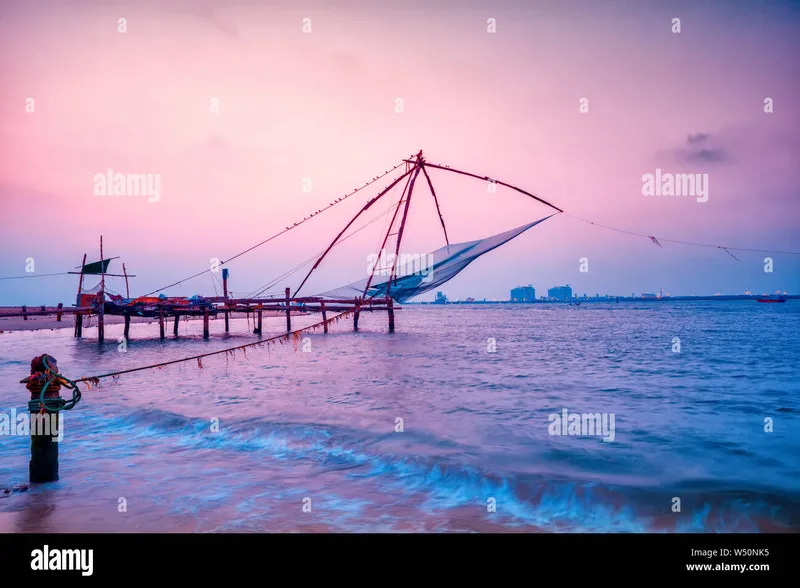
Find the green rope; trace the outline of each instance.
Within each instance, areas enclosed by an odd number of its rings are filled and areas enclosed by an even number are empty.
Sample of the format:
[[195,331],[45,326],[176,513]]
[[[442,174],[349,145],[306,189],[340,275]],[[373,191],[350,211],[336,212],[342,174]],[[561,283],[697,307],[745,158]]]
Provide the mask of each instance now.
[[[60,374],[52,375],[45,354],[42,358],[43,363],[48,374],[51,374],[43,386],[39,399],[31,399],[28,404],[29,411],[33,412],[37,412],[43,407],[47,412],[56,413],[65,410],[71,410],[81,400],[81,391],[76,383]],[[72,390],[72,400],[66,400],[60,397],[54,398],[45,398],[45,394],[49,385],[58,378],[62,380],[66,383],[65,387]]]

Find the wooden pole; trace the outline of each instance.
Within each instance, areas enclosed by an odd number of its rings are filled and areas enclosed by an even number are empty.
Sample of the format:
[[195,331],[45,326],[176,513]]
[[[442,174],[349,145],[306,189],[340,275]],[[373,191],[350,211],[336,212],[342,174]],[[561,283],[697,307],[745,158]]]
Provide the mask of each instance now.
[[[31,457],[29,464],[29,478],[31,483],[44,483],[59,480],[59,442],[63,436],[61,427],[63,422],[59,413],[41,412],[40,407],[40,397],[44,384],[40,381],[29,381],[26,386],[30,393],[30,401],[29,405],[30,417]],[[61,383],[55,382],[47,387],[44,398],[54,400],[60,398]],[[55,358],[47,356],[48,365],[53,372],[58,372],[57,362]],[[35,366],[39,372],[45,369],[43,363]]]
[[443,229],[445,239],[448,246],[449,244],[449,239],[447,235],[446,227],[443,219],[439,205],[437,196],[434,189],[432,182],[425,167],[425,164],[422,164],[422,170],[425,177],[434,200],[436,205],[436,209],[440,219],[441,225]]
[[[63,313],[59,312],[57,314],[57,322],[61,322],[62,318],[62,314]],[[63,303],[59,303],[57,309],[60,310],[63,308]]]
[[388,186],[375,197],[369,201],[365,205],[351,220],[337,236],[324,252],[317,260],[303,280],[295,291],[295,297],[297,295],[310,276],[330,251],[349,228],[358,218],[360,215],[366,211],[405,177],[411,172],[407,171],[397,178]]
[[258,335],[262,334],[262,311],[261,306],[263,305],[259,305],[259,308],[257,312],[257,326],[256,331]]
[[102,292],[98,292],[96,298],[98,305],[98,340],[101,344],[104,340],[104,300]]
[[27,311],[27,306],[23,305],[22,308],[23,316],[23,320],[27,321],[28,320]]
[[324,333],[328,333],[328,328],[326,307],[324,302],[321,302],[320,307],[323,321],[323,325]]
[[159,314],[159,321],[160,339],[163,341],[165,338],[165,319],[163,311]]
[[[408,179],[404,188],[386,232],[378,253],[379,259],[386,246],[389,237],[392,233],[403,199],[407,196],[407,193],[413,174],[408,176]],[[374,266],[365,286],[362,296],[367,296],[367,294],[375,274],[376,263]]]
[[[76,306],[79,307],[81,306],[81,295],[82,285],[84,273],[83,273],[87,255],[84,253],[79,280],[78,290],[76,298]],[[80,338],[82,335],[83,315],[79,314],[76,317],[74,336]]]
[[393,300],[390,296],[387,301],[388,316],[389,326],[389,332],[392,333],[395,331],[395,320],[393,306]]
[[223,268],[222,272],[223,282],[223,292],[225,300],[224,304],[225,304],[224,318],[225,322],[225,333],[229,332],[229,321],[228,300],[228,289],[227,285],[228,277],[229,273],[227,268]]
[[129,314],[125,314],[124,321],[124,340],[127,342],[129,339],[130,322],[131,318]]
[[360,312],[359,309],[359,304],[360,300],[358,297],[356,300],[354,316],[354,331],[358,331],[358,324]]
[[178,334],[179,322],[179,315],[176,314],[174,318],[173,335],[177,337],[179,333]]
[[204,339],[208,339],[209,337],[209,313],[207,310],[204,312],[203,321],[203,335]]
[[99,294],[98,325],[98,340],[101,344],[104,340],[104,306],[105,302],[104,300],[105,296],[104,287],[105,269],[103,261],[103,239],[101,234],[100,239],[100,252],[101,274],[101,288]]
[[290,303],[291,299],[290,294],[290,288],[285,288],[286,310],[286,314],[287,332],[291,332],[291,326]]
[[125,278],[126,292],[126,299],[130,298],[129,292],[129,288],[128,277],[125,265],[123,262],[123,274]]

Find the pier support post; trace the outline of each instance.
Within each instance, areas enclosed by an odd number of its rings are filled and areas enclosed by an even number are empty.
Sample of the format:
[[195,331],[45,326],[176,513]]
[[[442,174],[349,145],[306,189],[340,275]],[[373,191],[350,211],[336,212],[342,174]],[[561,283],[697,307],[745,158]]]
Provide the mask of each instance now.
[[[38,379],[25,379],[24,381],[31,395],[29,406],[30,418],[31,458],[29,464],[29,478],[31,483],[44,483],[59,480],[58,455],[58,445],[62,421],[59,413],[41,412],[40,405],[41,392],[45,381]],[[55,382],[49,385],[45,393],[45,399],[59,399],[61,385]],[[31,375],[37,372],[44,373],[46,369],[41,361],[41,357],[36,357],[31,363]],[[46,355],[50,369],[54,372],[58,371],[56,359]]]
[[291,300],[290,295],[290,288],[285,288],[286,308],[286,314],[287,332],[291,332],[291,326],[290,303]]
[[23,305],[22,308],[23,316],[23,320],[27,321],[28,320],[27,311],[27,306]]
[[104,296],[102,292],[99,292],[97,297],[98,307],[98,342],[103,344],[104,338]]
[[164,341],[165,337],[165,319],[164,314],[162,311],[159,315],[159,320],[160,340]]
[[209,337],[209,314],[207,310],[204,312],[203,319],[203,335],[204,339],[208,339]]
[[179,315],[176,314],[174,318],[173,334],[176,338],[178,335],[179,319]]
[[358,331],[358,325],[360,312],[359,309],[359,305],[360,299],[356,298],[355,310],[354,315],[354,331]]
[[390,296],[387,301],[388,317],[389,332],[392,333],[395,331],[395,319],[393,305],[393,300]]
[[74,336],[78,338],[82,337],[83,318],[83,314],[77,313],[75,318],[76,322],[75,325],[75,331]]
[[257,312],[257,321],[256,334],[262,334],[262,310],[259,304],[259,308]]
[[[62,314],[63,313],[59,312],[57,314],[57,322],[61,322],[62,318]],[[59,303],[57,307],[57,310],[61,311],[63,307],[63,303]]]
[[327,313],[325,309],[325,303],[321,301],[321,312],[322,316],[324,333],[328,333]]
[[123,336],[126,343],[129,339],[130,324],[131,318],[129,314],[125,314],[124,321],[124,334]]
[[225,333],[229,332],[229,322],[228,299],[228,290],[227,285],[229,274],[228,268],[223,268],[222,272],[223,282],[223,286],[225,302],[224,301],[225,307],[224,315],[225,327]]

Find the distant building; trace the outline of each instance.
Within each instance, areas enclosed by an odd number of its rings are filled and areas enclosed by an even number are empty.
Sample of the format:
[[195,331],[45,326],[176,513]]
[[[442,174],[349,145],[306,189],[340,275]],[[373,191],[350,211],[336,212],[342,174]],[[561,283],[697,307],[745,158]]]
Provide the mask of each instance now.
[[448,300],[446,296],[440,291],[439,290],[436,294],[436,298],[434,302],[440,304],[444,304],[448,302]]
[[510,294],[510,298],[512,302],[531,302],[535,301],[535,288],[531,285],[526,286],[520,286],[511,290]]
[[645,299],[655,299],[659,298],[659,296],[653,293],[643,293],[641,297]]
[[548,289],[548,298],[552,300],[568,300],[572,298],[572,291],[571,286],[568,285],[564,286],[557,286],[553,288]]

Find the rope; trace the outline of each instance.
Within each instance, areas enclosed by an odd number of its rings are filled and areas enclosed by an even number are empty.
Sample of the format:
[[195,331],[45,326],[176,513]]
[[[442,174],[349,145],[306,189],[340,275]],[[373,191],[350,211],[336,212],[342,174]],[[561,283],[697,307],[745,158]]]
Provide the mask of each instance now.
[[276,340],[288,340],[290,336],[297,337],[298,334],[305,331],[318,328],[324,324],[338,321],[339,319],[352,313],[354,310],[348,310],[324,321],[281,335],[267,339],[220,350],[174,360],[99,375],[79,378],[74,382],[86,382],[91,389],[91,384],[98,385],[101,379],[111,377],[115,378],[121,375],[149,369],[160,368],[170,365],[195,360],[198,362],[198,367],[203,368],[202,362],[202,358],[208,357],[225,353],[230,353],[240,350],[245,350],[250,347],[262,346]]
[[[376,177],[362,186],[353,190],[352,192],[336,200],[325,207],[289,227],[275,234],[261,242],[235,255],[224,261],[220,262],[220,267],[257,248],[310,220],[312,218],[329,209],[384,177],[390,174],[405,163],[401,162],[383,174]],[[212,271],[208,269],[171,284],[143,295],[147,296],[167,289]]]
[[[317,259],[324,254],[324,250],[303,262],[299,265],[280,276],[274,279],[264,286],[247,296],[247,298],[254,298],[262,294],[277,283],[282,280],[290,276]],[[396,205],[394,204],[371,220],[338,241],[335,246],[337,246],[351,237],[377,221],[388,214]]]
[[[28,408],[30,412],[43,412],[55,413],[65,410],[71,410],[81,400],[81,393],[79,388],[75,382],[56,372],[52,372],[47,360],[47,356],[43,354],[42,359],[45,368],[45,372],[36,372],[26,379],[20,382],[30,384],[30,383],[44,380],[44,384],[41,391],[39,399],[31,399],[28,404]],[[72,390],[72,400],[66,400],[60,397],[54,398],[45,398],[45,394],[49,386],[54,383],[59,384],[67,388]]]
[[678,244],[702,247],[720,249],[724,251],[739,261],[736,257],[731,254],[729,250],[748,252],[767,253],[793,255],[800,255],[800,252],[769,250],[746,248],[708,244],[678,240],[652,236],[608,226],[588,220],[566,212],[563,212],[568,216],[589,224],[624,234],[651,239],[655,244],[660,246],[659,241],[668,242]]
[[34,275],[18,276],[0,277],[0,280],[21,279],[30,278],[47,277],[51,276],[68,275],[68,272],[63,272],[59,273],[37,274]]

